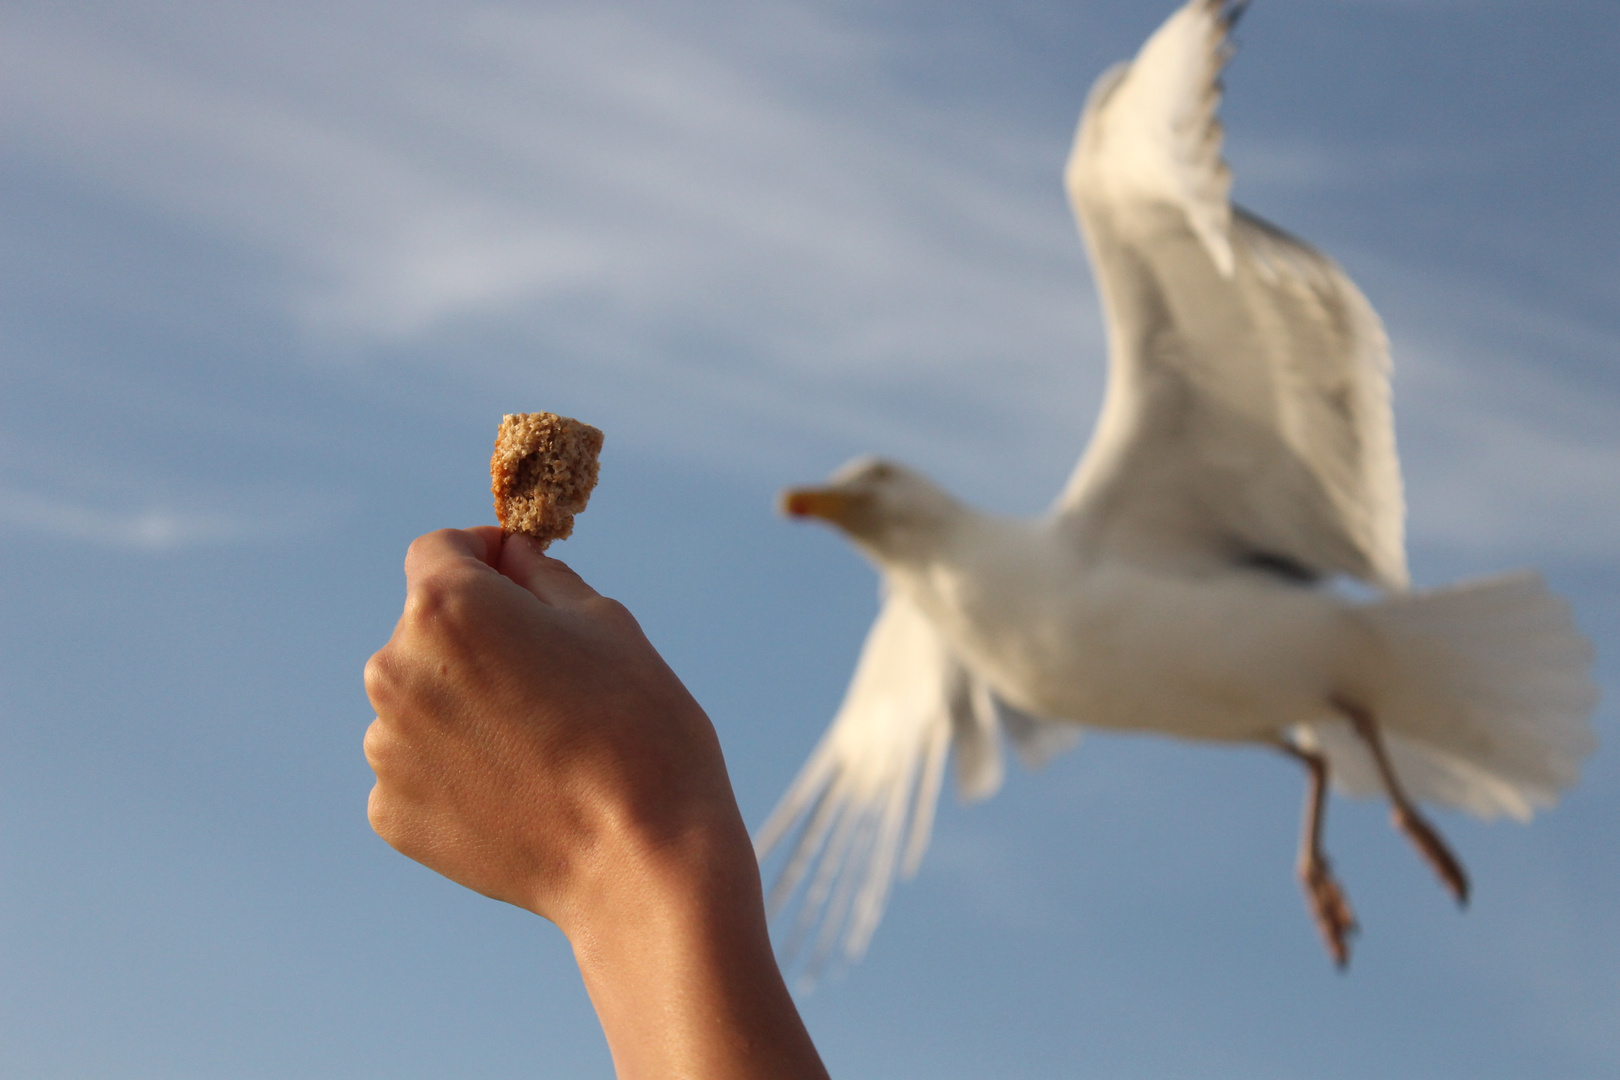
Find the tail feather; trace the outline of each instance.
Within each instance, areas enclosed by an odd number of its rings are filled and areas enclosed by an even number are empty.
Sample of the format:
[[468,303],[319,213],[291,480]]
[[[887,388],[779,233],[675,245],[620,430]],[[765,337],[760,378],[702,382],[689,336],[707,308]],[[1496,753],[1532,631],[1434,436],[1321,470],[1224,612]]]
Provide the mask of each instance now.
[[[1539,575],[1527,572],[1462,583],[1445,589],[1387,598],[1362,610],[1388,648],[1388,669],[1372,689],[1372,708],[1383,729],[1395,771],[1414,797],[1492,818],[1504,814],[1523,821],[1552,804],[1578,780],[1581,764],[1597,745],[1589,719],[1599,697],[1591,676],[1593,648],[1576,627],[1568,604],[1548,591]],[[1382,787],[1367,749],[1342,720],[1326,719],[1301,726],[1300,739],[1325,751],[1338,787],[1352,794],[1381,794]]]

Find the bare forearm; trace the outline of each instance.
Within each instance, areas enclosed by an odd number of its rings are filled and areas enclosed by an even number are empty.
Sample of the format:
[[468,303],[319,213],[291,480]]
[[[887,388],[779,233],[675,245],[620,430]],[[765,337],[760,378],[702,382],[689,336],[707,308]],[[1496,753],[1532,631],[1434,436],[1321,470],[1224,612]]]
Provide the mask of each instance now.
[[739,819],[732,835],[705,838],[647,859],[627,860],[600,908],[582,913],[569,932],[584,980],[604,1029],[620,1080],[688,1077],[706,1080],[826,1080],[826,1073],[783,982],[769,943],[757,869]]

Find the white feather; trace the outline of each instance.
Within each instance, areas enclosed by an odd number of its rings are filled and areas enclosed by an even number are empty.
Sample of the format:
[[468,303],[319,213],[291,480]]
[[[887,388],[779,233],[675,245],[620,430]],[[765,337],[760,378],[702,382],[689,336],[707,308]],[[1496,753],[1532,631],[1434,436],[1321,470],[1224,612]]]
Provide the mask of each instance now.
[[929,620],[903,595],[889,594],[868,636],[843,705],[808,762],[756,837],[756,848],[763,860],[801,819],[804,824],[768,902],[773,915],[786,907],[819,855],[819,866],[801,901],[801,937],[816,932],[820,960],[842,936],[844,955],[852,962],[862,955],[882,912],[897,865],[910,876],[926,848],[952,728],[952,693],[960,679],[960,669]]
[[1222,276],[1230,277],[1234,269],[1230,235],[1230,171],[1221,156],[1222,130],[1216,115],[1221,96],[1217,78],[1230,53],[1226,37],[1232,7],[1217,0],[1196,0],[1173,14],[1143,45],[1134,60],[1105,74],[1093,88],[1064,178],[1072,198],[1086,197],[1108,203],[1153,202],[1173,211],[1202,244],[1211,263]]
[[[1548,592],[1538,574],[1518,573],[1390,598],[1361,610],[1388,650],[1364,689],[1384,729],[1397,773],[1413,796],[1489,818],[1504,814],[1525,822],[1535,809],[1550,807],[1578,779],[1580,764],[1597,746],[1589,721],[1598,694],[1588,675],[1593,659],[1591,646],[1575,627],[1568,604]],[[1326,751],[1335,783],[1349,794],[1376,795],[1383,791],[1369,753],[1344,723],[1330,720],[1301,725],[1302,740]]]
[[[803,823],[770,903],[779,911],[804,884],[797,940],[814,939],[813,968],[839,947],[851,962],[865,951],[897,871],[910,876],[927,845],[948,748],[956,747],[958,794],[981,799],[1002,784],[1001,732],[1032,766],[1077,740],[1082,725],[1273,745],[1285,738],[1326,753],[1335,784],[1357,795],[1383,792],[1365,746],[1334,709],[1352,698],[1383,730],[1396,774],[1415,796],[1477,813],[1527,818],[1572,785],[1593,745],[1591,651],[1564,605],[1530,574],[1407,594],[1403,496],[1390,407],[1388,345],[1377,313],[1333,260],[1231,203],[1216,111],[1235,4],[1192,0],[1152,35],[1133,61],[1102,76],[1087,101],[1064,180],[1096,272],[1110,342],[1109,383],[1094,437],[1046,518],[1022,523],[976,513],[905,467],[863,458],[838,471],[823,491],[833,519],[880,568],[888,594],[837,718],[756,840],[762,857]],[[1363,580],[1386,596],[1363,606],[1312,583],[1342,574]]]
[[[1095,267],[1110,339],[1110,380],[1096,433],[1058,505],[1084,518],[1101,548],[1191,565],[1244,549],[1282,556],[1319,574],[1345,573],[1391,589],[1406,586],[1403,501],[1390,404],[1388,346],[1381,322],[1353,282],[1325,255],[1226,201],[1229,180],[1219,157],[1216,75],[1225,56],[1223,5],[1196,0],[1172,17],[1124,72],[1100,80],[1082,120],[1065,178]],[[1194,204],[1167,198],[1167,175],[1178,176],[1179,191],[1200,193]],[[1224,256],[1200,256],[1218,224]]]

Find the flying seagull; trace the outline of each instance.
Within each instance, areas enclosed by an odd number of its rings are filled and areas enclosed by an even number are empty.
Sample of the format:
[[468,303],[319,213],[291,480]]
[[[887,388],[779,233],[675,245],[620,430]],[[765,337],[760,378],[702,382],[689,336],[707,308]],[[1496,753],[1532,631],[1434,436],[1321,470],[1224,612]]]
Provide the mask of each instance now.
[[[1327,788],[1388,798],[1393,820],[1461,905],[1470,891],[1464,867],[1419,808],[1420,801],[1524,821],[1572,785],[1593,746],[1591,652],[1565,605],[1528,571],[1421,592],[1409,588],[1384,328],[1361,292],[1329,257],[1232,203],[1216,106],[1239,3],[1191,0],[1090,90],[1063,180],[1092,262],[1105,315],[1110,358],[1106,398],[1089,447],[1049,512],[1033,521],[992,517],[966,506],[910,468],[874,458],[855,459],[820,486],[785,491],[783,509],[836,525],[881,572],[885,597],[837,717],[755,840],[761,859],[796,830],[796,839],[770,899],[774,914],[798,898],[797,951],[806,946],[816,967],[839,951],[849,963],[864,955],[896,875],[911,875],[926,849],[948,754],[955,753],[957,792],[968,800],[992,794],[1002,781],[1001,737],[1031,765],[1074,743],[1085,726],[1272,747],[1304,765],[1307,787],[1297,873],[1331,959],[1345,966],[1357,920],[1322,848]],[[1351,578],[1373,588],[1376,599],[1356,601],[1332,583]]]

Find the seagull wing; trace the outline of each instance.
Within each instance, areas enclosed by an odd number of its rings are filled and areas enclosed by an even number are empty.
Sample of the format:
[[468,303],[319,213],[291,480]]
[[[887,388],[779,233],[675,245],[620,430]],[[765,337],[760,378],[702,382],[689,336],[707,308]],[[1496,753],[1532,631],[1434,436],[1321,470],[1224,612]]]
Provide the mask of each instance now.
[[1034,724],[1049,739],[1048,723],[1010,712],[956,660],[927,616],[898,590],[890,590],[866,641],[845,700],[825,735],[754,841],[762,860],[798,826],[798,834],[768,903],[774,917],[797,898],[799,908],[794,935],[786,950],[791,957],[809,948],[810,971],[817,971],[838,948],[849,963],[860,960],[880,919],[895,875],[912,876],[928,844],[948,750],[956,745],[958,793],[966,800],[987,797],[999,787],[1004,774],[997,729],[1010,719],[1013,726]]
[[1403,502],[1390,405],[1388,348],[1381,322],[1359,290],[1331,259],[1229,202],[1230,174],[1221,154],[1219,73],[1231,52],[1227,33],[1242,5],[1193,0],[1160,27],[1133,60],[1106,73],[1092,90],[1066,170],[1065,184],[1094,266],[1109,333],[1110,377],[1098,429],[1055,509],[1071,516],[1094,551],[1185,566],[1248,562],[1307,579],[1341,572],[1396,591],[1407,585],[1403,535]]

